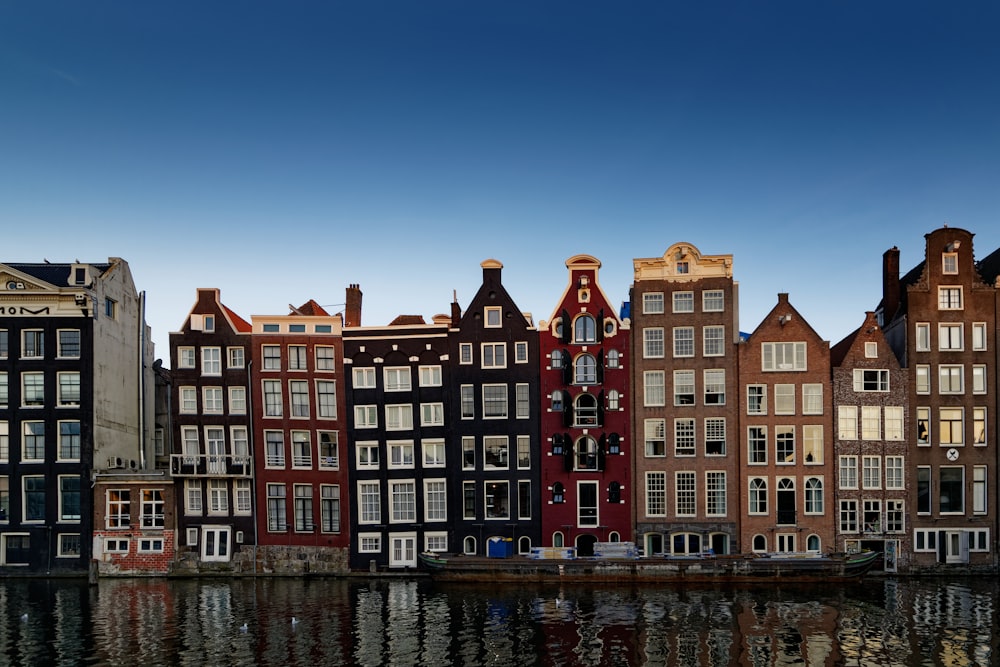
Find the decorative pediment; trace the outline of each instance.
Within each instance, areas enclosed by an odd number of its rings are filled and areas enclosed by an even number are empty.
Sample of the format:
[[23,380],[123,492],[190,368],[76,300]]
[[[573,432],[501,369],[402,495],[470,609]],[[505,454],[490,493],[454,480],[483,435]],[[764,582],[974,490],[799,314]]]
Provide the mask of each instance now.
[[58,291],[53,285],[48,284],[16,271],[6,268],[0,269],[0,293],[19,293],[23,292]]

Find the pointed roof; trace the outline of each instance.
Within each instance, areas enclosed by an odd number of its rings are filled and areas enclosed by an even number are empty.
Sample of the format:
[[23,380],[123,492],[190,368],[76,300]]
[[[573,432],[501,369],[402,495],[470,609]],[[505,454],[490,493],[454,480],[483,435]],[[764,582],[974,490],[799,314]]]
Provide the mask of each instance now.
[[290,305],[290,315],[309,316],[329,316],[330,314],[314,300],[311,299],[298,308]]

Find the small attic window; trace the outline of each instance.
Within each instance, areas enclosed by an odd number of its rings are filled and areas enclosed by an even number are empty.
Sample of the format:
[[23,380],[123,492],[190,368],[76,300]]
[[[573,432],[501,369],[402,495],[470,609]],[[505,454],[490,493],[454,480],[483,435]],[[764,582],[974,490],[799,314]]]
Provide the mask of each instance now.
[[943,253],[942,260],[942,274],[953,275],[958,274],[958,254],[953,252]]
[[306,333],[306,326],[303,324],[289,324],[289,333]]
[[215,320],[213,315],[205,315],[203,320],[204,324],[204,331],[209,332],[215,332]]
[[86,267],[78,266],[73,268],[73,285],[87,285],[87,272]]
[[279,324],[263,324],[262,330],[266,333],[277,333],[281,330]]

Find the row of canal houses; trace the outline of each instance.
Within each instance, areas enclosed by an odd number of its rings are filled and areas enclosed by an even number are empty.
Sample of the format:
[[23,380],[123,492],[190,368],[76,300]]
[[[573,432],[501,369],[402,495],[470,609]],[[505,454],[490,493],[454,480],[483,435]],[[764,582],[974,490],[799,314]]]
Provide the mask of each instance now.
[[568,279],[547,320],[534,321],[503,288],[500,261],[482,262],[482,284],[464,310],[455,298],[448,313],[431,317],[401,315],[387,326],[362,326],[362,291],[352,283],[342,312],[332,314],[313,300],[283,315],[242,317],[225,306],[217,289],[198,289],[193,307],[170,338],[169,370],[154,358],[143,293],[135,288],[127,262],[117,257],[100,264],[0,264],[0,574],[286,574],[402,571],[416,567],[422,550],[504,557],[540,549],[590,556],[598,542],[634,541],[646,555],[734,554],[747,552],[880,550],[885,572],[996,572],[998,451],[996,436],[1000,249],[977,263],[970,231],[945,226],[926,235],[925,259],[902,276],[898,248],[883,253],[883,298],[845,339],[830,346],[783,294],[751,333],[741,333],[732,255],[706,255],[689,243],[675,243],[661,256],[636,260],[628,302],[616,307],[599,284],[600,260],[584,254],[567,259]]

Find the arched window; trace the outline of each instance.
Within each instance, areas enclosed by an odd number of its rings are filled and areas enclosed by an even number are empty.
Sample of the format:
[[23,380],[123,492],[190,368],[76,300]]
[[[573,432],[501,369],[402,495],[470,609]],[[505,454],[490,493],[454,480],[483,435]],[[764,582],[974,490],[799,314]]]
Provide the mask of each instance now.
[[701,536],[696,533],[676,533],[671,536],[672,542],[672,553],[675,555],[685,555],[698,554],[702,551],[701,544]]
[[805,487],[805,512],[808,514],[821,514],[823,511],[823,484],[821,479],[813,477],[806,480]]
[[561,369],[563,366],[563,356],[561,350],[553,350],[551,354],[551,369]]
[[575,450],[575,454],[576,470],[598,470],[598,460],[597,451],[598,445],[596,440],[589,436],[583,436],[577,442]]
[[607,351],[607,368],[618,368],[620,363],[620,359],[619,350],[612,349]]
[[596,342],[596,326],[594,318],[588,314],[583,314],[578,317],[574,324],[574,343],[589,343]]
[[463,550],[465,554],[470,555],[475,555],[477,549],[476,542],[476,538],[471,536],[466,536],[463,542]]
[[531,539],[526,536],[521,536],[518,541],[518,554],[525,554],[530,553],[531,549]]
[[552,539],[552,543],[553,547],[560,548],[564,547],[564,537],[562,533],[557,531],[558,532],[553,533]]
[[554,390],[551,396],[551,408],[553,412],[561,412],[563,409],[563,393],[559,390]]
[[564,452],[564,435],[556,433],[552,437],[552,454],[561,456]]
[[767,480],[760,478],[754,478],[750,480],[749,492],[750,490],[749,507],[750,514],[765,514],[768,512],[767,493]]
[[616,411],[620,409],[619,408],[620,395],[618,391],[614,389],[610,389],[607,394],[607,409]]
[[598,426],[598,409],[597,400],[594,395],[587,393],[582,393],[576,399],[574,405],[574,425],[579,426]]
[[608,541],[611,542],[620,542],[621,540],[620,534],[616,531],[612,531],[609,536]]
[[617,455],[621,453],[621,439],[619,434],[615,433],[611,433],[608,437],[608,448],[607,453],[610,455]]
[[767,550],[767,543],[765,535],[758,534],[753,537],[752,544],[752,550],[757,553],[766,552]]
[[608,487],[608,504],[620,504],[621,500],[621,484],[613,480]]
[[813,534],[808,536],[807,541],[807,551],[819,552],[821,549],[821,544],[820,539],[818,535]]
[[577,357],[574,364],[574,384],[590,385],[597,383],[597,365],[594,356],[585,352]]
[[565,502],[565,493],[563,484],[560,482],[555,482],[552,487],[552,500],[553,504],[560,504]]

